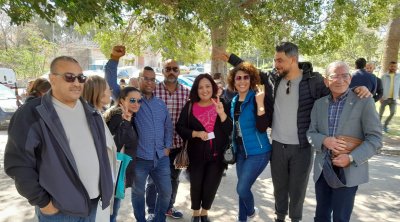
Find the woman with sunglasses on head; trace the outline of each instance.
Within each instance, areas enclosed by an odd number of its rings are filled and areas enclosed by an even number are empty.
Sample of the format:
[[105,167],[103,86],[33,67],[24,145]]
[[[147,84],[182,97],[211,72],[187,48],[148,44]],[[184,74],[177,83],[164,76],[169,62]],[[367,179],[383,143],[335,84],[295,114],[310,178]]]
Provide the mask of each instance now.
[[[132,187],[133,183],[135,168],[135,162],[138,140],[138,135],[134,121],[135,115],[138,111],[142,102],[142,93],[136,88],[128,86],[121,89],[119,97],[116,104],[106,111],[104,115],[107,124],[114,138],[118,152],[122,152],[132,157],[132,161],[129,164],[126,170],[125,187]],[[111,222],[115,222],[120,206],[121,199],[115,198],[114,200],[113,213],[110,218]]]
[[232,99],[230,111],[230,116],[233,121],[233,131],[232,138],[234,150],[236,157],[236,168],[238,180],[236,189],[239,196],[239,206],[238,221],[247,221],[248,218],[253,218],[258,214],[258,210],[255,206],[254,199],[251,188],[257,178],[265,168],[270,160],[271,150],[271,146],[266,133],[267,128],[270,124],[271,120],[271,116],[266,113],[264,102],[264,86],[257,86],[260,82],[260,78],[258,70],[251,64],[247,62],[243,62],[230,71],[228,78],[228,83],[231,88],[235,90],[238,94]]
[[224,148],[227,144],[229,135],[232,129],[232,122],[228,116],[229,106],[225,106],[216,96],[218,89],[217,85],[209,74],[201,74],[195,79],[189,95],[190,100],[183,108],[176,126],[176,131],[184,140],[188,142],[188,148],[190,181],[191,208],[193,212],[192,222],[209,222],[208,213],[214,199],[222,177],[223,172],[227,165],[223,163],[223,156]]

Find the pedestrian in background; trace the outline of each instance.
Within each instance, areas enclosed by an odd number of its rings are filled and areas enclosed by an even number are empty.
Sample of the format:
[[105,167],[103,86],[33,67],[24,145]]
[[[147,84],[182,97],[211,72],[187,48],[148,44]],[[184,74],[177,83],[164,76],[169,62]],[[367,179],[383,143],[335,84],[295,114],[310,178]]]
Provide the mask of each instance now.
[[50,90],[51,86],[50,82],[46,79],[44,78],[37,78],[39,79],[34,80],[32,84],[27,93],[28,96],[26,97],[25,102],[28,102],[33,99],[41,97]]

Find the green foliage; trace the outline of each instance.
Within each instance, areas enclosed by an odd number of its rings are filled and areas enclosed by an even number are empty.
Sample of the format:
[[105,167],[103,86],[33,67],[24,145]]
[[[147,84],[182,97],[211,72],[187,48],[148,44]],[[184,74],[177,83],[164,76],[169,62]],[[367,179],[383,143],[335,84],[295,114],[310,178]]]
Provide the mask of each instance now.
[[19,41],[17,45],[14,45],[6,49],[4,48],[0,48],[0,60],[2,66],[12,68],[17,74],[17,78],[20,79],[35,78],[44,74],[46,70],[47,60],[52,57],[56,49],[56,45],[53,43],[51,43],[43,38],[38,31],[31,27],[26,26],[22,30],[23,33],[19,33]]

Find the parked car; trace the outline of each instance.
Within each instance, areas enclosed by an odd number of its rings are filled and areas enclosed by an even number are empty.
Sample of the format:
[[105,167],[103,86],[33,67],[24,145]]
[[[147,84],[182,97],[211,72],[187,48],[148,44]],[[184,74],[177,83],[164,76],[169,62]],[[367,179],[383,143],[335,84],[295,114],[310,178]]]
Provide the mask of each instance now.
[[194,80],[194,79],[189,77],[185,77],[185,75],[182,75],[178,76],[178,83],[182,84],[184,86],[189,88],[190,90],[193,84]]
[[0,83],[10,88],[15,88],[16,79],[16,75],[15,72],[11,69],[5,68],[0,68]]
[[11,118],[15,112],[18,108],[17,103],[17,101],[14,90],[12,90],[9,88],[5,86],[0,84],[0,128],[4,129],[8,127]]

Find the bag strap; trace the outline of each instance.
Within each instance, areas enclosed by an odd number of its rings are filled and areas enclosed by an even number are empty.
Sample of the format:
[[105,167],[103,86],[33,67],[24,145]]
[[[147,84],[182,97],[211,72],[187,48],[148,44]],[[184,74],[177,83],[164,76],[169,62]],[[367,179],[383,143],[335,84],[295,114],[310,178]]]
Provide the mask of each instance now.
[[[192,107],[192,102],[189,102],[189,105],[187,119],[187,126],[189,129],[189,118],[191,113]],[[186,150],[187,149],[188,141],[189,140],[186,140],[184,145],[183,150]]]

